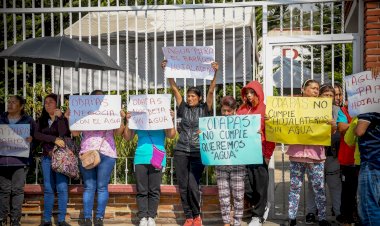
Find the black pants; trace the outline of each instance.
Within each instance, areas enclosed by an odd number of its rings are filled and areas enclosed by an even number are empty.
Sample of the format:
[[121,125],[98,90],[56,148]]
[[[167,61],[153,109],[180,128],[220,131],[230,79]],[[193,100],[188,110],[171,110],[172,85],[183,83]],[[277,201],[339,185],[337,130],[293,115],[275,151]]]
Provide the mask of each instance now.
[[340,206],[341,213],[344,219],[345,223],[354,223],[353,215],[356,215],[357,211],[357,198],[358,176],[359,170],[357,167],[353,166],[345,166],[341,165],[342,190],[341,197],[341,208]]
[[174,155],[174,161],[176,173],[176,176],[179,188],[181,201],[184,212],[187,219],[197,217],[200,213],[200,199],[201,201],[200,192],[200,181],[204,168],[200,157],[181,155]]
[[22,206],[24,199],[24,188],[26,173],[27,171],[25,167],[0,167],[0,219],[6,219],[9,211],[10,211],[11,219],[17,219],[21,218],[21,214]]
[[135,165],[135,169],[136,183],[137,193],[136,197],[138,208],[138,216],[140,219],[146,217],[146,218],[150,217],[152,218],[156,217],[160,198],[160,188],[162,175],[161,170],[155,169],[152,165],[148,164],[142,165]]
[[262,165],[247,165],[247,179],[245,183],[245,193],[249,201],[252,208],[252,217],[262,218],[264,214],[267,201],[267,195],[268,185],[269,181],[268,168],[265,163]]

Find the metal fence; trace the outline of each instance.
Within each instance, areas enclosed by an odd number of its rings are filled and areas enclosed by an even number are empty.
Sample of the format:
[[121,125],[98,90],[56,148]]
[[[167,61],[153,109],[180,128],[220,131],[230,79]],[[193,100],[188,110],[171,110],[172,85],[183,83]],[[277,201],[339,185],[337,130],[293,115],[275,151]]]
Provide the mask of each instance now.
[[[25,63],[4,61],[4,68],[0,73],[5,74],[3,84],[5,96],[21,92],[24,97],[31,95],[34,101],[39,98],[33,89],[31,94],[27,93],[27,84],[31,83],[34,88],[39,81],[44,89],[50,84],[54,92],[60,88],[60,94],[84,94],[96,89],[106,90],[110,93],[125,94],[127,101],[129,95],[140,93],[167,93],[167,83],[160,68],[160,63],[163,58],[161,47],[166,46],[207,45],[214,46],[216,50],[216,59],[220,64],[220,71],[217,81],[221,96],[230,95],[239,97],[238,88],[252,80],[263,81],[266,96],[275,95],[297,95],[303,81],[309,78],[317,79],[322,83],[333,83],[349,73],[358,71],[358,38],[356,34],[345,34],[345,13],[344,1],[331,0],[231,1],[156,1],[93,1],[45,1],[23,0],[21,6],[14,0],[10,2],[3,0],[0,11],[3,16],[3,48],[31,37],[65,35],[93,44],[104,50],[124,68],[123,72],[104,72],[98,71],[65,69],[63,82],[58,83],[60,77],[55,68],[45,65],[29,65]],[[286,184],[288,180],[288,162],[285,157],[285,145],[276,148],[274,160],[270,164],[270,200],[275,208],[275,214],[281,216],[285,214],[286,206]],[[127,183],[132,180],[132,157],[125,157],[118,160],[111,183]],[[186,90],[188,86],[202,86],[206,96],[207,80],[177,79],[177,83]],[[167,184],[174,184],[173,158],[168,158]],[[33,183],[39,183],[39,159],[34,171],[35,179]],[[207,186],[212,180],[207,169],[204,182]],[[275,202],[275,195],[280,196],[282,201]],[[214,102],[214,115],[218,104]],[[8,108],[5,100],[4,109]]]

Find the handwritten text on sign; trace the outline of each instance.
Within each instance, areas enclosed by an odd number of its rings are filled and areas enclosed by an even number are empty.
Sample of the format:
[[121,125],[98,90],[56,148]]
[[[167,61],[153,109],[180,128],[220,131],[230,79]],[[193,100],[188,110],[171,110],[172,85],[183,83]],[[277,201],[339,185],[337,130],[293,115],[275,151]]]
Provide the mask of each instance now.
[[241,115],[237,116],[228,116],[206,117],[199,118],[199,128],[201,132],[199,136],[200,140],[200,148],[202,163],[205,165],[235,165],[262,164],[263,159],[262,155],[261,136],[258,132],[260,129],[260,125],[261,115]]
[[374,77],[370,71],[367,71],[355,74],[345,77],[346,90],[348,98],[348,108],[350,116],[355,116],[359,114],[371,112],[380,112],[380,76]]
[[269,118],[266,122],[266,140],[280,143],[291,144],[321,145],[330,146],[331,144],[331,124],[326,124],[332,120],[332,99],[330,98],[293,97],[274,97],[271,96],[267,97],[266,110],[266,114]]
[[171,94],[154,94],[152,95],[136,95],[130,96],[130,100],[127,107],[128,112],[130,112],[132,116],[129,122],[128,126],[130,129],[151,130],[155,130],[173,128],[173,124],[170,112]]
[[119,128],[121,123],[120,111],[121,109],[121,95],[96,95],[82,96],[72,95],[69,97],[70,119],[69,121],[70,125],[70,129],[75,131],[94,130],[109,130]]
[[25,158],[29,157],[30,149],[30,143],[26,141],[26,138],[30,136],[30,124],[0,124],[0,155],[7,156],[25,157]]
[[163,47],[163,52],[165,57],[168,61],[165,70],[165,76],[168,78],[190,78],[205,79],[212,80],[214,73],[211,64],[214,60],[214,48],[209,46],[181,46],[177,47]]

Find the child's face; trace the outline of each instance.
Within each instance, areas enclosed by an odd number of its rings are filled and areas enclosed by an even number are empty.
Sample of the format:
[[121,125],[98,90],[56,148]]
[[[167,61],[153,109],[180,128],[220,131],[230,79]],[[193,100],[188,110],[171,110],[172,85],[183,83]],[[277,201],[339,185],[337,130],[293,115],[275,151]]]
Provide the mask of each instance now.
[[253,89],[247,89],[246,92],[246,96],[247,102],[253,106],[254,107],[255,107],[259,104],[259,100],[258,97]]
[[235,109],[232,108],[226,105],[223,105],[221,109],[221,113],[223,116],[227,116],[234,115],[235,113]]

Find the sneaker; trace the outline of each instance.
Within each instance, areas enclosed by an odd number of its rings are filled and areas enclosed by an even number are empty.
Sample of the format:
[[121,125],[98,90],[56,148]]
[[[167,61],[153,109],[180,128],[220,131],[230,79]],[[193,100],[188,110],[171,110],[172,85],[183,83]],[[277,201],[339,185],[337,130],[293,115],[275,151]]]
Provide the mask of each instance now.
[[58,226],[71,226],[71,225],[64,221],[60,222],[58,222]]
[[262,219],[261,221],[259,217],[252,217],[252,219],[248,226],[262,226]]
[[297,223],[296,219],[289,219],[288,226],[295,226]]
[[92,222],[91,219],[83,219],[80,223],[81,226],[92,226]]
[[147,226],[148,224],[148,219],[145,217],[141,218],[140,221],[139,226]]
[[148,219],[147,226],[156,226],[156,224],[154,218],[149,217]]
[[200,215],[199,215],[193,219],[193,226],[202,226],[202,220]]
[[312,213],[308,213],[306,216],[305,223],[308,224],[314,224],[316,221],[315,215]]
[[323,220],[319,221],[319,226],[331,226],[331,224],[326,220]]
[[193,221],[195,221],[191,218],[190,218],[186,219],[186,220],[183,226],[193,226]]
[[263,217],[263,223],[265,223],[267,218],[268,218],[270,207],[271,206],[270,202],[267,202],[267,204],[265,208],[265,211]]
[[94,221],[94,226],[104,226],[103,219],[104,218],[96,218]]
[[50,221],[44,221],[39,225],[42,226],[52,226],[52,222]]

